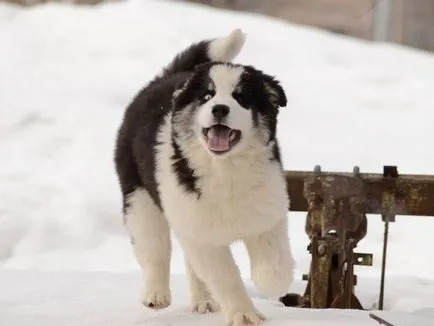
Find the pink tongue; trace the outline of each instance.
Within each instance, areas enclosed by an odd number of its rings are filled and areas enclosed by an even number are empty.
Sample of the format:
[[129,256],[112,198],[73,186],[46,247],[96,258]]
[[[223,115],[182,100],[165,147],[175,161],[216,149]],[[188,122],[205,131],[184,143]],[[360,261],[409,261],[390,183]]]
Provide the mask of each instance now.
[[218,152],[221,151],[226,151],[230,149],[230,140],[229,142],[230,129],[228,128],[223,128],[225,129],[211,127],[208,133],[208,146],[210,150]]

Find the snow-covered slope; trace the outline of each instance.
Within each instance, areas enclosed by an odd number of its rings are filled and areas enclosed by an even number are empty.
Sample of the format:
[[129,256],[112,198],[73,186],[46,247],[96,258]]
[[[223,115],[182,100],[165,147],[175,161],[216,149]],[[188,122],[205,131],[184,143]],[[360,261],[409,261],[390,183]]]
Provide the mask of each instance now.
[[[124,108],[142,85],[161,69],[173,55],[193,41],[225,34],[235,27],[241,27],[248,35],[247,44],[236,61],[254,65],[278,77],[286,90],[290,102],[280,115],[279,130],[286,169],[308,170],[320,163],[325,170],[351,170],[356,163],[362,171],[381,172],[383,164],[397,164],[401,173],[434,173],[434,131],[431,127],[434,116],[434,57],[424,53],[387,45],[374,45],[258,16],[221,11],[167,1],[133,0],[89,8],[50,4],[24,10],[0,3],[0,289],[0,325],[24,325],[27,319],[31,325],[72,324],[91,325],[114,324],[132,325],[145,322],[149,325],[167,325],[182,318],[185,325],[196,323],[196,318],[187,313],[186,299],[181,250],[175,246],[173,262],[175,300],[178,304],[166,311],[155,313],[142,309],[136,300],[140,286],[138,267],[133,258],[120,215],[120,196],[112,163],[113,142]],[[398,217],[398,223],[391,226],[386,309],[411,311],[434,305],[434,265],[430,250],[434,245],[434,218]],[[382,227],[379,216],[370,216],[368,236],[360,243],[359,251],[374,253],[374,267],[358,268],[359,281],[357,292],[366,308],[376,307],[381,256]],[[276,302],[258,299],[270,318],[269,324],[315,325],[326,320],[342,319],[342,325],[373,325],[366,313],[332,312],[309,312],[276,307]],[[308,269],[307,239],[303,229],[304,213],[291,213],[291,236],[299,277]],[[248,278],[248,260],[243,248],[235,245],[234,250],[244,275]],[[197,322],[211,324],[217,321],[216,317],[200,317]],[[298,280],[291,290],[301,292],[305,284]]]

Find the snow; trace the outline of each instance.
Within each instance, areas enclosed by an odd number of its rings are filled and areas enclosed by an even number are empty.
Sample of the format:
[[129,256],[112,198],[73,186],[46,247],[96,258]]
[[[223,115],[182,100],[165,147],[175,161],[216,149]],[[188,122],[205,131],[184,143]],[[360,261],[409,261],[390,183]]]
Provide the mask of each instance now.
[[[0,3],[0,325],[172,325],[220,325],[220,315],[198,316],[189,313],[182,252],[175,243],[173,259],[173,306],[157,313],[145,309],[137,302],[141,286],[140,274],[122,224],[120,195],[112,162],[114,137],[126,105],[143,85],[182,48],[193,41],[225,34],[235,27],[241,27],[248,35],[247,43],[236,62],[254,65],[278,77],[286,90],[290,104],[280,114],[279,129],[285,167],[294,170],[310,170],[317,164],[330,171],[351,171],[353,165],[360,165],[362,172],[381,173],[383,165],[398,165],[400,173],[434,174],[434,156],[429,153],[434,144],[434,132],[431,127],[434,116],[434,55],[393,45],[368,43],[255,15],[229,12],[168,1],[132,0],[100,6],[77,7],[67,4],[47,4],[27,9]],[[385,308],[387,317],[403,322],[409,316],[423,320],[434,321],[434,265],[430,248],[434,247],[434,218],[400,216],[390,228]],[[245,249],[236,244],[233,249],[251,294],[259,308],[268,318],[266,325],[377,325],[366,312],[334,310],[320,311],[282,308],[277,301],[259,296],[249,280],[249,266]],[[359,279],[356,292],[366,309],[377,309],[383,229],[379,216],[369,216],[369,233],[360,243],[358,251],[374,253],[374,266],[355,268]],[[299,279],[308,269],[307,238],[304,232],[304,213],[290,213],[291,227],[290,234],[297,265],[297,279],[290,291],[301,293],[306,285]]]
[[[218,314],[204,315],[191,314],[188,309],[188,298],[187,285],[182,275],[175,275],[172,279],[171,286],[175,294],[174,301],[169,308],[157,312],[147,311],[137,302],[138,286],[141,280],[140,275],[134,272],[114,273],[110,272],[62,271],[4,271],[0,278],[0,324],[16,326],[27,325],[43,325],[86,326],[105,325],[109,326],[126,325],[166,326],[173,325],[204,325],[217,326],[222,324]],[[283,325],[306,326],[338,326],[342,325],[361,326],[377,325],[365,312],[338,310],[307,310],[282,307],[278,302],[258,297],[255,292],[251,283],[247,282],[249,292],[254,298],[255,305],[268,317],[267,325],[278,326]],[[417,324],[419,326],[430,326],[434,317],[434,309],[422,309],[412,313],[394,312],[378,312],[377,314],[391,320],[396,319],[396,326],[408,326]],[[399,296],[399,290],[392,287],[391,295]],[[398,324],[404,320],[408,320],[408,324]],[[406,282],[412,280],[401,279]]]

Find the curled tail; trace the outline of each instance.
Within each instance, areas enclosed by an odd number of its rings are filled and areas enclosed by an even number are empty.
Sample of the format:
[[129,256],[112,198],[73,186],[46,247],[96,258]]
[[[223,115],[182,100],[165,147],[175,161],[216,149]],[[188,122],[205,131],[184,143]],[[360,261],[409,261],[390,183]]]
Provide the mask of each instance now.
[[243,47],[245,40],[245,34],[239,29],[234,29],[231,33],[223,37],[216,38],[211,40],[206,40],[193,44],[178,54],[156,79],[155,79],[150,83],[153,83],[163,78],[174,74],[193,71],[195,67],[206,62],[221,61],[230,61],[236,57]]

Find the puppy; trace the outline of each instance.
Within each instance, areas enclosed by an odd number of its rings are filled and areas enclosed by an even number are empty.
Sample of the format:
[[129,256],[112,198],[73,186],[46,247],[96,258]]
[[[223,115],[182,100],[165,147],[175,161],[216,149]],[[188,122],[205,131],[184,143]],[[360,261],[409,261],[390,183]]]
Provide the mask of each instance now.
[[286,106],[286,95],[279,82],[273,77],[251,66],[231,63],[245,43],[245,35],[237,28],[226,36],[194,43],[176,56],[171,63],[140,92],[128,107],[118,133],[115,154],[115,164],[123,196],[124,221],[130,233],[135,256],[144,273],[145,287],[142,300],[146,306],[156,309],[166,308],[171,302],[169,283],[171,252],[171,229],[185,253],[185,264],[191,292],[192,311],[202,313],[221,310],[227,325],[260,325],[264,317],[255,307],[245,288],[238,268],[230,250],[230,244],[241,240],[246,246],[251,262],[251,277],[258,290],[269,296],[285,295],[293,280],[293,261],[288,237],[287,218],[289,202],[276,133],[277,118],[280,107]]

